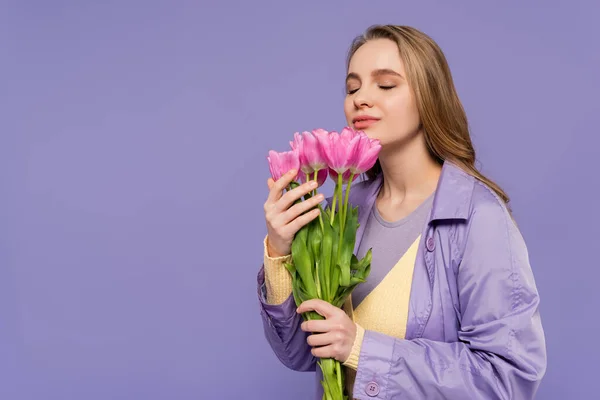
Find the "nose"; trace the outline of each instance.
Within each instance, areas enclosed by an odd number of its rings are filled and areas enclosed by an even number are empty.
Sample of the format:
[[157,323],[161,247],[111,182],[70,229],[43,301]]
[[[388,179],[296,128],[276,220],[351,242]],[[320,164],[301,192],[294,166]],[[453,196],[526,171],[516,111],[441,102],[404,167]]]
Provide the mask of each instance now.
[[372,107],[373,103],[373,102],[370,95],[369,94],[367,89],[363,87],[357,92],[355,97],[354,100],[354,104],[357,109],[363,108],[364,107],[368,107],[368,108]]

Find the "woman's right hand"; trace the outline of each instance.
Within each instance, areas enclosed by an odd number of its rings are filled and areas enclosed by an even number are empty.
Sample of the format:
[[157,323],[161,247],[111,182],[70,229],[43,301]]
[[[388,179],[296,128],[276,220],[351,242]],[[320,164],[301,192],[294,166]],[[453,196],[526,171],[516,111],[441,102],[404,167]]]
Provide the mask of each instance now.
[[267,237],[267,248],[269,257],[278,257],[290,254],[292,242],[297,231],[314,219],[318,216],[320,212],[319,208],[315,208],[309,212],[305,212],[318,205],[325,198],[321,193],[304,201],[294,204],[294,202],[317,187],[316,182],[310,181],[299,186],[283,194],[283,190],[292,182],[296,175],[295,171],[290,171],[284,175],[276,182],[270,177],[267,182],[270,191],[264,206],[268,234]]

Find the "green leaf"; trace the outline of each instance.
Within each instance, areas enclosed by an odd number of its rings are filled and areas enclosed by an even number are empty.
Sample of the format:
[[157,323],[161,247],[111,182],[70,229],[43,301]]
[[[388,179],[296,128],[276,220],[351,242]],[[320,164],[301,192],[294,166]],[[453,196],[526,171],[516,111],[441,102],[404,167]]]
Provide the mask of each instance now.
[[354,254],[352,254],[351,261],[351,270],[356,270],[358,269],[359,261],[356,255]]
[[340,277],[341,273],[339,264],[336,263],[333,271],[332,282],[332,298],[334,298],[337,296],[340,289]]
[[313,263],[311,259],[312,258],[310,252],[307,247],[307,242],[308,229],[305,224],[296,234],[292,242],[292,249],[291,247],[292,258],[297,271],[302,281],[304,291],[312,298],[317,298],[316,284],[315,283],[313,273]]
[[333,240],[334,240],[332,228],[328,220],[323,220],[323,230],[321,238],[321,250],[319,266],[319,272],[320,282],[322,290],[321,291],[323,299],[330,302],[332,298],[331,277],[331,271],[333,248]]
[[284,263],[285,268],[289,271],[292,277],[293,278],[294,278],[296,274],[296,270],[294,265],[293,262],[289,262],[291,263]]
[[350,283],[350,276],[351,262],[355,244],[358,221],[358,207],[352,207],[354,208],[349,208],[345,223],[343,235],[342,248],[340,254],[340,259],[338,260],[340,267],[340,286],[348,286]]
[[367,280],[360,276],[352,276],[350,279],[350,286],[351,286],[358,285],[356,284],[367,282],[365,281]]
[[312,259],[316,260],[320,258],[321,249],[321,245],[323,234],[321,230],[319,219],[313,219],[308,225],[308,235],[307,242],[312,254]]
[[339,285],[339,281],[340,271],[338,267],[338,249],[340,241],[339,240],[339,219],[335,217],[333,225],[331,225],[332,249],[331,265],[330,270],[331,275],[330,287],[331,289],[330,294],[330,298],[333,299],[337,296]]
[[360,262],[356,265],[356,269],[351,277],[362,280],[366,280],[370,273],[371,267],[371,249],[369,249],[366,254]]
[[299,287],[301,283],[301,281],[297,278],[292,280],[292,291],[296,306],[298,308],[303,301],[302,297],[303,297],[300,293],[300,289]]
[[362,259],[356,263],[356,266],[352,269],[355,269],[359,271],[364,270],[367,266],[371,264],[372,258],[372,248],[370,248]]

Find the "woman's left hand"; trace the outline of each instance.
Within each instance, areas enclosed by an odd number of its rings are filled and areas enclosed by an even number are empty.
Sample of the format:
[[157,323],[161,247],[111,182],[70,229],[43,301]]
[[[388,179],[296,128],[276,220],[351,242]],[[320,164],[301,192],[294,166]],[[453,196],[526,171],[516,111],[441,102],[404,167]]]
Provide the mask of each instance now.
[[323,320],[314,320],[304,321],[301,325],[301,329],[306,332],[311,332],[307,339],[307,343],[312,347],[311,353],[316,357],[321,358],[333,358],[343,363],[347,360],[351,352],[356,336],[356,325],[343,310],[323,300],[317,299],[312,299],[304,302],[297,308],[297,313],[302,313],[310,311],[314,311],[326,318]]

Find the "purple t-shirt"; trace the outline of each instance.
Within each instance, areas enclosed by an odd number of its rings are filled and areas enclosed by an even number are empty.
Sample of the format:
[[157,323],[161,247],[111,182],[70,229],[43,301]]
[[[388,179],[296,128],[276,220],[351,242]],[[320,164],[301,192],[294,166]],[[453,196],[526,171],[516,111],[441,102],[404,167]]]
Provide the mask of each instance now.
[[405,217],[393,222],[384,220],[376,206],[373,207],[366,224],[363,237],[356,255],[359,259],[363,258],[370,247],[372,249],[371,269],[366,281],[356,286],[352,293],[352,300],[353,308],[356,309],[361,302],[383,279],[415,241],[421,233],[432,205],[434,193],[425,200],[411,213]]

